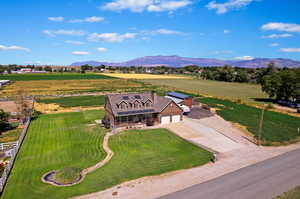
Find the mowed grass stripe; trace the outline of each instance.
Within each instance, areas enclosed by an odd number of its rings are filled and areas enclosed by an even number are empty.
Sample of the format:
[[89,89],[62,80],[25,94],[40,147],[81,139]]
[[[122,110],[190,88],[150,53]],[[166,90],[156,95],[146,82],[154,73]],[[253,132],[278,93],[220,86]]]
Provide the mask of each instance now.
[[27,198],[38,198],[61,199],[103,190],[114,185],[130,180],[150,175],[157,175],[165,172],[194,167],[207,163],[211,158],[212,154],[182,139],[165,129],[137,130],[131,130],[115,135],[110,138],[109,146],[113,150],[115,154],[111,160],[101,168],[87,175],[81,183],[71,187],[55,187],[41,182],[40,178],[46,171],[68,167],[75,167],[83,169],[94,164],[104,157],[103,149],[98,150],[103,138],[104,132],[99,127],[95,131],[86,129],[86,124],[91,123],[91,121],[102,117],[103,112],[97,111],[86,111],[81,113],[70,113],[47,115],[42,116],[33,122],[31,126],[21,151],[16,162],[13,172],[4,191],[2,198],[16,199]]
[[[75,113],[68,113],[48,115],[43,115],[36,120],[32,121],[28,132],[17,158],[15,165],[9,178],[8,183],[4,191],[2,198],[23,198],[26,194],[26,198],[50,198],[52,197],[47,195],[55,191],[56,187],[42,183],[40,179],[42,175],[51,170],[67,167],[74,167],[82,169],[93,165],[105,157],[101,150],[101,145],[96,145],[102,142],[105,130],[103,130],[97,126],[94,131],[89,132],[85,131],[86,124],[90,123],[102,116],[103,112],[99,111],[85,111],[87,112]],[[85,114],[89,115],[88,119],[85,119]],[[61,198],[55,196],[54,198]],[[89,151],[95,151],[92,153]]]
[[62,107],[68,107],[87,106],[103,106],[105,102],[105,96],[103,95],[99,95],[97,96],[77,96],[65,97],[53,98],[49,98],[39,99],[38,102],[48,104],[54,103],[57,104]]
[[90,79],[116,79],[116,77],[112,77],[104,75],[98,74],[89,73],[85,74],[77,73],[46,73],[42,74],[15,74],[1,75],[0,78],[2,80],[21,81],[26,81],[45,80],[71,80]]

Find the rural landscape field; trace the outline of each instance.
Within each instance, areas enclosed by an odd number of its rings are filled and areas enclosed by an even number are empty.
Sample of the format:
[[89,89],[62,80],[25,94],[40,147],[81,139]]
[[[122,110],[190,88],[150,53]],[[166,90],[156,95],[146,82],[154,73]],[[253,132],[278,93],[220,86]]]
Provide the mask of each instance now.
[[143,82],[148,83],[159,86],[165,86],[170,87],[174,89],[201,94],[202,95],[221,98],[232,100],[240,100],[245,103],[264,103],[259,101],[259,99],[263,99],[267,98],[267,95],[261,91],[261,87],[256,84],[240,83],[222,82],[207,80],[191,79],[193,80],[177,79],[163,79],[159,80],[149,79],[144,79]]
[[300,0],[88,0],[25,0],[0,0],[1,28],[0,39],[0,199],[300,199],[300,21]]
[[[216,109],[217,113],[226,120],[243,126],[251,134],[254,139],[258,139],[259,133],[258,125],[261,109],[254,106],[260,101],[254,100],[267,98],[258,85],[243,83],[227,83],[181,76],[163,79],[164,75],[154,78],[150,75],[136,74],[133,79],[125,75],[118,75],[111,79],[111,74],[102,74],[100,79],[85,79],[79,74],[75,75],[77,79],[70,80],[68,75],[60,74],[59,80],[53,80],[58,74],[48,74],[46,79],[34,79],[30,76],[14,75],[15,80],[0,91],[3,96],[15,96],[20,88],[25,91],[27,95],[36,95],[36,110],[42,113],[38,118],[32,121],[26,137],[4,191],[1,198],[19,198],[23,195],[31,195],[27,198],[66,198],[103,190],[126,181],[146,176],[158,175],[165,172],[196,167],[209,162],[212,158],[212,153],[198,147],[183,140],[165,129],[141,130],[130,130],[110,137],[109,145],[115,154],[109,164],[88,174],[80,184],[69,187],[61,188],[46,184],[41,181],[43,175],[52,170],[73,170],[78,172],[103,160],[106,154],[102,146],[103,138],[107,131],[94,122],[104,117],[105,94],[109,93],[140,92],[147,92],[154,91],[163,96],[170,91],[178,91],[194,96],[195,100]],[[265,117],[265,122],[261,139],[263,145],[286,145],[297,142],[299,138],[297,132],[299,118],[267,110]],[[15,130],[0,137],[2,139],[12,140],[17,138]],[[44,162],[37,167],[32,167],[38,162]],[[12,191],[18,187],[18,192]]]

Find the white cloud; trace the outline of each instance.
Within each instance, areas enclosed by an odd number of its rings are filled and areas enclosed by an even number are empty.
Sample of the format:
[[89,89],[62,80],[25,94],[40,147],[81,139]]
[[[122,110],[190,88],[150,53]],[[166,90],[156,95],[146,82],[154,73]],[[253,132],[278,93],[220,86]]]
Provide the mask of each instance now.
[[183,7],[185,7],[191,4],[192,2],[188,0],[182,0],[180,1],[163,1],[159,4],[153,4],[148,6],[147,9],[150,12],[158,12],[169,11],[173,11]]
[[230,33],[230,30],[225,30],[223,31],[225,35],[226,34]]
[[108,50],[105,48],[101,47],[96,49],[98,50],[96,51],[102,52],[106,52]]
[[88,38],[89,41],[96,41],[94,42],[100,41],[109,42],[113,43],[122,42],[127,39],[131,39],[135,38],[136,34],[137,33],[126,33],[122,34],[114,33],[93,33],[89,35]]
[[85,32],[81,30],[67,30],[61,29],[59,30],[44,30],[43,33],[49,36],[54,37],[57,35],[62,35],[77,36],[81,36],[85,34]]
[[192,4],[192,1],[188,0],[114,0],[108,3],[107,2],[104,6],[100,7],[105,10],[118,11],[125,10],[127,9],[133,12],[142,12],[146,10],[150,12],[174,11],[180,8],[182,8]]
[[253,60],[255,58],[251,56],[239,56],[241,57],[236,57],[233,59],[240,60],[245,60],[245,61],[249,60]]
[[247,6],[251,3],[259,0],[229,0],[229,1],[222,3],[217,3],[216,1],[212,1],[207,5],[205,6],[210,10],[211,10],[215,9],[217,14],[224,14],[231,10],[237,10]]
[[30,49],[28,48],[23,47],[19,46],[12,45],[14,46],[8,46],[0,45],[0,51],[21,51],[30,52]]
[[271,47],[275,47],[279,46],[279,43],[271,43],[270,45]]
[[214,54],[231,54],[234,52],[230,50],[219,50],[221,51],[216,51],[212,53]]
[[291,37],[294,35],[286,33],[284,34],[273,34],[261,37],[264,38],[271,39],[284,38]]
[[91,16],[93,17],[89,17],[82,19],[76,19],[70,20],[70,23],[85,23],[83,22],[90,23],[94,23],[101,22],[105,20],[103,17]]
[[265,24],[260,28],[263,30],[275,30],[285,32],[291,32],[300,33],[300,25],[296,24],[282,23],[272,22],[270,23]]
[[64,17],[58,16],[60,17],[48,17],[48,20],[51,21],[60,22],[64,21]]
[[66,42],[64,43],[76,45],[82,45],[86,43],[79,41],[67,40],[63,42]]
[[81,56],[91,54],[89,52],[83,51],[73,51],[72,54],[77,56]]
[[293,53],[300,53],[300,48],[281,48],[280,51],[284,52]]
[[159,30],[147,31],[142,32],[149,35],[159,35],[157,34],[166,35],[185,35],[186,33],[174,30],[166,29],[157,29]]

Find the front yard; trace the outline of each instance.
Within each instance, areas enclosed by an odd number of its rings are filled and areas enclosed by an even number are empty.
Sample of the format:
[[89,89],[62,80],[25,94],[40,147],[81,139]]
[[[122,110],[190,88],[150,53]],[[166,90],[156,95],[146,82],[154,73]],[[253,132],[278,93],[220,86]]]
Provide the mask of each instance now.
[[42,175],[51,170],[66,168],[76,168],[83,169],[93,165],[103,159],[106,155],[102,148],[102,141],[106,130],[97,126],[87,125],[92,123],[103,116],[103,111],[85,111],[80,112],[43,115],[32,122],[10,177],[3,193],[2,198],[14,199],[25,198],[66,198],[89,193],[99,191],[126,181],[146,176],[159,174],[180,169],[186,169],[202,165],[210,161],[212,154],[182,139],[165,129],[139,130],[131,130],[112,136],[109,141],[110,148],[114,151],[114,155],[110,161],[102,167],[87,175],[81,183],[70,187],[57,187],[47,184],[42,183],[41,179]]

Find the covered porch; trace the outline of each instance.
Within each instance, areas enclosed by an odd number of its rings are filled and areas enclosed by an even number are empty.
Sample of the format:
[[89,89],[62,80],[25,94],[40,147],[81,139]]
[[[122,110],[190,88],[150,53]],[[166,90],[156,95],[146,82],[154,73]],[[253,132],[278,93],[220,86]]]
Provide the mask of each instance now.
[[158,122],[158,114],[156,113],[151,113],[149,114],[140,114],[132,115],[116,116],[114,119],[114,126],[118,128],[119,127],[129,127],[139,125],[144,125],[151,126]]

